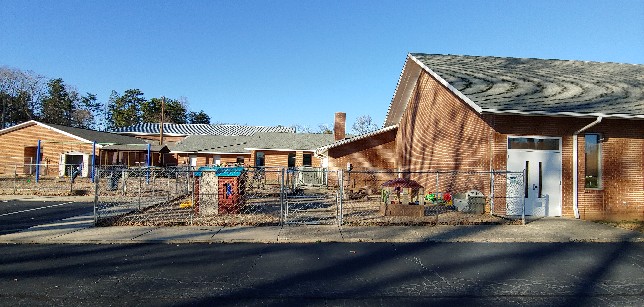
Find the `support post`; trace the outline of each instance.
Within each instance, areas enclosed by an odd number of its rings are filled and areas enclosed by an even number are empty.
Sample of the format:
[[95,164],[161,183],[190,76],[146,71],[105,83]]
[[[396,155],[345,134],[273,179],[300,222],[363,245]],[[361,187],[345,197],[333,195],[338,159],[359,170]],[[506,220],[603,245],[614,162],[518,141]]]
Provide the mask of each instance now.
[[98,177],[94,182],[95,186],[94,205],[94,209],[93,207],[94,213],[94,225],[96,225],[98,220],[97,212],[97,208],[99,199],[99,187],[100,169],[98,172]]
[[150,167],[151,157],[150,158],[151,150],[151,144],[147,144],[147,159],[146,163],[147,167],[146,172],[146,184],[149,184],[150,171]]
[[35,178],[37,184],[39,181],[40,163],[41,145],[41,140],[38,140],[37,144],[36,163],[36,167]]
[[91,182],[94,183],[95,181],[95,171],[96,165],[95,167],[96,157],[96,141],[93,141],[93,147],[92,158],[91,177]]

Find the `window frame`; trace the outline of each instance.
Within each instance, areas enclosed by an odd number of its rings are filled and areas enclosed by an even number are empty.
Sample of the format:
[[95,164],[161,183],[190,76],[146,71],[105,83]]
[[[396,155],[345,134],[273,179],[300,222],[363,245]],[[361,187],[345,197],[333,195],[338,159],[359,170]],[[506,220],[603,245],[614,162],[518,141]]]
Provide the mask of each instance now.
[[[312,167],[313,163],[313,154],[311,153],[303,153],[302,161],[302,165],[306,167]],[[308,158],[309,160],[307,165],[307,162],[306,164],[307,156],[310,158]]]
[[[264,167],[265,165],[265,153],[260,151],[259,151],[255,153],[255,167]],[[261,161],[261,166],[260,163],[257,162]]]
[[287,167],[290,168],[295,168],[296,166],[296,153],[288,153],[287,160]]
[[[591,190],[603,190],[603,174],[602,170],[603,166],[603,157],[602,150],[603,152],[602,139],[602,135],[599,133],[585,133],[584,136],[584,189]],[[596,148],[597,156],[597,166],[596,164],[597,173],[596,186],[589,185],[588,174],[588,167],[589,169],[588,160],[589,162],[588,155],[589,150],[588,147],[588,138],[592,136],[596,137],[596,142],[597,150]]]

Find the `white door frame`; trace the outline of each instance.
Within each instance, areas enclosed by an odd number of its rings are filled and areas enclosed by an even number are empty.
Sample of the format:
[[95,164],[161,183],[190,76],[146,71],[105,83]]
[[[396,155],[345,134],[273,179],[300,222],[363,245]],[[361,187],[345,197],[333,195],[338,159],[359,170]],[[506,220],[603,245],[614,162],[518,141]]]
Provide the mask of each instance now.
[[[539,216],[562,216],[562,161],[562,137],[534,136],[528,136],[508,135],[506,145],[507,154],[506,167],[508,171],[525,171],[525,161],[539,161],[540,163],[548,161],[554,157],[556,165],[549,168],[559,168],[550,171],[546,169],[541,170],[542,174],[551,175],[555,170],[555,183],[550,181],[542,184],[543,186],[539,187],[534,183],[535,175],[534,171],[528,173],[528,178],[524,178],[524,185],[528,185],[528,195],[524,196],[526,200],[525,205],[525,214]],[[544,149],[509,149],[509,141],[513,138],[544,139],[558,139],[558,150]],[[549,186],[549,192],[553,189],[558,189],[558,196],[553,199],[549,196],[554,193],[546,193],[544,198],[535,194],[534,190],[538,188],[541,192],[544,186]],[[513,157],[521,157],[519,161],[512,161]],[[558,188],[553,187],[558,183]]]

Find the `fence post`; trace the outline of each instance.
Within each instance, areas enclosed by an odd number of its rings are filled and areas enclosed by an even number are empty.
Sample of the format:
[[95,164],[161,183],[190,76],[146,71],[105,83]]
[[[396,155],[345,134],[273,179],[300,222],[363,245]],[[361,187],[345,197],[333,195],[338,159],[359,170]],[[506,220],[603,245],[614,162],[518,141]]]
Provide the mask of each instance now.
[[94,209],[94,225],[98,224],[97,223],[98,218],[97,213],[97,209],[99,197],[99,187],[100,169],[97,169],[95,175],[94,181],[95,187],[94,206],[93,211]]
[[287,206],[285,199],[285,169],[281,167],[280,172],[280,177],[281,175],[280,182],[280,226],[283,226],[286,221],[286,216],[288,208],[286,208],[286,213],[285,210],[285,206]]
[[73,195],[73,187],[74,179],[73,168],[74,167],[70,166],[70,195]]
[[343,175],[344,171],[341,169],[339,170],[338,171],[338,179],[340,188],[339,197],[339,205],[338,203],[339,209],[339,214],[338,225],[342,225],[343,223],[343,205],[344,185],[344,180]]
[[[193,177],[193,179],[188,182],[192,185],[191,188],[191,200],[192,210],[190,210],[190,224],[192,227],[193,223],[193,215],[195,207],[195,190],[194,186],[196,178],[197,177]],[[189,178],[191,173],[189,171],[188,176]]]
[[495,188],[495,173],[493,170],[491,173],[491,186],[490,209],[490,215],[494,215],[494,206]]
[[14,165],[14,185],[13,194],[15,195],[17,191],[17,165]]
[[[522,225],[525,225],[525,203],[526,195],[523,195],[523,199],[522,214]],[[527,183],[526,178],[526,171],[524,168],[522,175],[523,179],[522,182],[524,187],[525,187]],[[526,188],[522,189],[524,193],[522,194],[525,194],[525,189]]]
[[140,211],[141,207],[142,185],[142,179],[139,173],[139,176],[137,176],[139,179],[139,183],[138,200],[138,208]]
[[124,168],[121,172],[122,186],[122,194],[123,196],[127,195],[127,180],[126,175],[127,173],[125,169]]

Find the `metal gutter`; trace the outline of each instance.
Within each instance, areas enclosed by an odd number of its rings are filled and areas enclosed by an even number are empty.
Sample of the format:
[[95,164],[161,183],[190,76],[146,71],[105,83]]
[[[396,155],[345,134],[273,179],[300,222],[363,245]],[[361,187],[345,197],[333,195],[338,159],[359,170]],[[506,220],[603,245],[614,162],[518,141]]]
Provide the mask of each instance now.
[[633,119],[644,119],[644,115],[615,114],[593,113],[562,112],[531,111],[509,110],[486,109],[482,109],[482,113],[489,113],[503,115],[516,115],[539,116],[564,117],[591,118],[595,118],[599,117],[606,118]]

